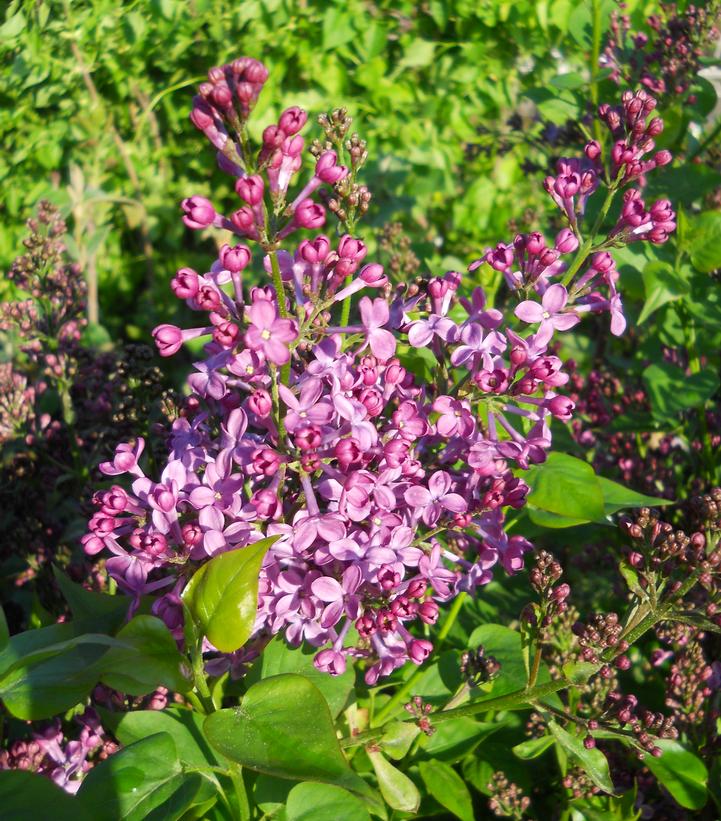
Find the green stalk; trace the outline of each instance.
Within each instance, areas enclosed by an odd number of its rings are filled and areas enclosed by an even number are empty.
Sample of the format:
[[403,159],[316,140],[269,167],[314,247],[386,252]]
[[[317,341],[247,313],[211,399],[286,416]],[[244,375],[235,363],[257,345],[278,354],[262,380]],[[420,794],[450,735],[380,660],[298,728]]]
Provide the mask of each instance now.
[[[340,326],[344,327],[348,325],[350,314],[351,301],[352,297],[349,296],[343,301],[340,322]],[[353,279],[353,275],[348,275],[345,280],[343,288],[350,286]]]
[[617,190],[613,185],[608,190],[603,204],[589,237],[580,248],[573,262],[562,280],[562,284],[567,287],[588,257],[593,249],[593,242],[607,215]]
[[[601,0],[592,0],[592,41],[590,75],[590,91],[591,99],[595,109],[598,108],[599,100],[598,77],[602,36],[602,17]],[[594,120],[594,134],[597,141],[601,144],[602,138],[602,134],[600,122],[597,117]]]
[[[269,251],[271,266],[273,283],[276,293],[279,314],[281,318],[286,319],[289,317],[285,304],[285,292],[276,251]],[[280,378],[281,383],[287,386],[290,381],[290,361],[281,367]],[[278,386],[274,386],[276,390]]]
[[243,778],[242,767],[236,763],[232,762],[230,766],[229,775],[234,785],[239,809],[239,814],[240,821],[250,821],[251,813],[247,792]]

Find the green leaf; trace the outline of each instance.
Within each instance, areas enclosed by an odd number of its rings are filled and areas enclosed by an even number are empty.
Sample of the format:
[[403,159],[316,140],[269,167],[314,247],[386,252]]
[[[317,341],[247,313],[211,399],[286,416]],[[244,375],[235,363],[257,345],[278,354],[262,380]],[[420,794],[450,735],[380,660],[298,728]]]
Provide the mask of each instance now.
[[242,646],[252,633],[257,610],[258,578],[261,565],[266,552],[278,537],[270,537],[247,546],[221,554],[213,558],[196,572],[182,595],[193,617],[213,645],[222,652],[233,652]]
[[26,20],[22,12],[18,11],[17,13],[7,19],[0,28],[0,41],[6,42],[18,36],[26,27]]
[[352,17],[345,8],[331,5],[330,4],[327,8],[323,17],[322,36],[323,51],[334,49],[352,40],[356,35],[352,25]]
[[548,735],[544,735],[538,738],[533,738],[516,745],[512,749],[513,753],[519,758],[525,760],[530,760],[540,756],[555,743],[553,737]]
[[401,760],[406,756],[413,742],[417,738],[420,731],[416,725],[409,722],[405,722],[399,721],[392,724],[385,730],[379,742],[383,752],[391,758],[395,760]]
[[8,625],[3,608],[0,606],[0,652],[4,650],[8,646],[10,638]]
[[429,757],[452,763],[457,762],[475,750],[477,746],[504,726],[502,722],[479,722],[467,717],[462,717],[444,722],[436,727],[434,732],[423,746],[423,753]]
[[369,821],[369,815],[363,803],[355,796],[344,789],[333,785],[310,782],[304,782],[293,787],[288,796],[286,808],[286,817],[288,821]]
[[654,418],[662,422],[678,421],[678,415],[689,409],[703,406],[719,388],[719,379],[717,374],[710,368],[695,374],[687,375],[680,367],[664,362],[653,364],[646,368],[642,376],[648,390]]
[[217,766],[219,762],[204,736],[202,731],[203,717],[188,708],[171,707],[163,711],[153,710],[141,710],[124,713],[114,730],[114,735],[124,746],[128,746],[151,735],[164,733],[172,737],[180,761],[187,765],[200,768],[210,765]]
[[474,630],[468,640],[469,647],[475,648],[482,644],[486,655],[492,656],[500,663],[501,667],[498,677],[493,680],[490,693],[493,698],[524,688],[526,684],[527,678],[521,643],[520,633],[503,625],[495,624],[483,624]]
[[435,43],[427,40],[419,39],[413,39],[408,46],[398,66],[404,68],[423,67],[428,65],[433,61],[435,49]]
[[118,643],[110,637],[89,635],[80,637],[40,650],[17,661],[4,673],[0,686],[0,695],[9,711],[18,718],[29,720],[48,718],[72,707],[86,697],[99,680],[103,658],[108,651],[108,645]]
[[390,763],[380,751],[367,750],[367,754],[370,759],[377,777],[380,791],[385,801],[392,809],[415,814],[419,807],[421,798],[419,791],[413,781],[406,775]]
[[584,771],[597,786],[606,793],[614,794],[614,787],[611,779],[607,760],[604,754],[597,748],[586,749],[581,738],[570,734],[554,721],[549,721],[548,729],[559,744],[572,758],[576,759]]
[[721,211],[710,211],[702,214],[691,221],[690,233],[688,242],[690,249],[691,262],[697,270],[703,273],[709,273],[716,269],[721,267]]
[[668,302],[678,300],[689,293],[690,287],[686,279],[668,263],[660,261],[652,261],[647,264],[642,271],[645,293],[645,302],[638,320],[639,325],[646,321],[654,312]]
[[68,794],[47,777],[21,770],[1,770],[0,775],[0,804],[3,821],[26,821],[30,819],[52,819],[52,821],[92,821],[92,816],[86,812],[80,801]]
[[598,476],[597,478],[603,493],[605,514],[610,515],[624,509],[644,507],[658,507],[674,504],[675,501],[657,497],[653,497],[638,493],[614,481]]
[[220,710],[207,717],[204,724],[205,735],[215,750],[246,767],[270,775],[293,780],[331,783],[368,798],[373,793],[363,780],[351,770],[339,746],[327,702],[314,684],[302,676],[294,674],[284,674],[261,680],[249,688],[238,708]]
[[527,502],[534,508],[556,514],[566,518],[585,522],[600,519],[604,514],[604,500],[602,490],[593,468],[585,462],[569,455],[555,452],[550,454],[546,462],[532,467],[524,477],[531,489]]
[[707,788],[708,772],[702,760],[684,748],[678,741],[667,739],[660,739],[655,743],[663,752],[659,758],[649,755],[644,759],[644,763],[671,795],[678,804],[687,809],[698,810],[705,806],[708,796]]
[[471,797],[467,787],[456,771],[449,765],[440,761],[432,760],[419,762],[419,769],[423,780],[430,795],[455,816],[463,821],[474,821],[474,816]]
[[127,597],[122,595],[115,596],[86,590],[82,586],[71,581],[58,567],[53,565],[53,574],[62,594],[67,602],[74,618],[78,620],[88,619],[97,625],[96,629],[103,629],[113,633],[122,625],[127,615],[129,607],[129,601]]
[[149,736],[123,749],[97,764],[87,775],[78,793],[79,800],[95,821],[145,821],[149,819],[168,821],[178,820],[192,803],[202,784],[202,778],[196,773],[184,774],[172,737],[165,732]]
[[582,75],[576,72],[570,72],[564,74],[558,75],[554,77],[549,81],[552,86],[559,89],[565,89],[574,90],[583,87],[588,82]]
[[176,692],[187,692],[192,686],[184,674],[185,659],[178,650],[176,641],[163,621],[153,616],[142,615],[135,617],[118,632],[117,637],[125,646],[110,649],[102,662],[103,672],[101,682],[112,688],[131,695],[144,695],[162,685]]
[[341,676],[332,676],[317,669],[313,663],[314,656],[317,652],[316,648],[305,646],[297,648],[290,648],[281,636],[276,636],[264,649],[259,663],[260,669],[260,677],[266,678],[284,673],[295,673],[311,680],[326,698],[334,718],[339,714],[346,704],[355,682],[355,674],[350,664]]

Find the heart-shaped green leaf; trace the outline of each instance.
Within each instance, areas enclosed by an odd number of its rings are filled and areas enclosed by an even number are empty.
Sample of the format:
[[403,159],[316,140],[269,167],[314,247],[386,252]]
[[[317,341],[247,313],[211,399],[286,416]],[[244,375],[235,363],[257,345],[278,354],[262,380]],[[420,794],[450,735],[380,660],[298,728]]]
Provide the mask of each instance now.
[[285,814],[288,821],[357,821],[369,821],[369,815],[365,806],[358,798],[342,788],[333,785],[311,782],[304,782],[293,787],[288,796]]
[[327,702],[314,684],[305,677],[294,674],[284,674],[261,680],[249,688],[239,707],[217,711],[206,718],[203,729],[214,750],[245,767],[277,777],[302,781],[316,781],[334,784],[366,797],[372,795],[370,788],[350,767],[340,748]]
[[698,810],[704,807],[708,798],[707,784],[708,772],[702,760],[687,750],[678,741],[667,739],[660,739],[655,743],[662,751],[661,757],[647,756],[644,762],[662,785],[667,789],[677,803],[690,810]]
[[242,646],[252,633],[257,610],[258,578],[263,559],[267,551],[278,537],[269,537],[242,548],[236,549],[214,557],[197,571],[183,593],[183,597],[194,619],[213,645],[222,652],[233,652]]
[[204,782],[197,773],[184,773],[172,737],[166,733],[157,733],[129,746],[96,765],[87,775],[78,793],[78,799],[95,821],[141,821],[150,817],[170,821],[180,818],[194,800]]
[[152,691],[161,684],[176,692],[186,692],[191,686],[183,671],[184,658],[178,650],[176,642],[165,624],[155,616],[137,616],[120,630],[117,637],[125,646],[111,648],[102,661],[102,682],[118,691],[134,695],[144,695]]
[[258,675],[265,678],[285,673],[296,673],[310,679],[318,688],[327,700],[333,716],[337,716],[345,705],[355,682],[355,674],[350,664],[342,675],[332,676],[318,670],[312,661],[318,649],[307,646],[290,648],[282,637],[277,636],[265,647],[258,665],[259,671],[252,670],[251,676]]
[[30,818],[37,819],[52,819],[52,821],[91,821],[92,815],[86,812],[80,801],[57,786],[49,778],[31,772],[19,770],[2,770],[0,774],[0,813],[4,821],[23,821]]

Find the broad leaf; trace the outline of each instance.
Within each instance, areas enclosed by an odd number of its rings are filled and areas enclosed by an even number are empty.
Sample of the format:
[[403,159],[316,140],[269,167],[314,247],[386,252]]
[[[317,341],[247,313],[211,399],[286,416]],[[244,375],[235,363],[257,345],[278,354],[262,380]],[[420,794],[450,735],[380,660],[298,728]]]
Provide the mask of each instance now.
[[666,303],[680,299],[689,292],[689,284],[682,274],[674,269],[670,264],[660,261],[652,261],[645,266],[642,273],[646,299],[638,321],[639,325],[646,321],[652,314]]
[[655,743],[662,751],[662,755],[658,758],[647,754],[644,763],[668,791],[677,803],[686,809],[698,810],[705,806],[708,796],[707,788],[708,772],[702,760],[684,748],[678,741],[667,739],[660,739]]
[[126,747],[98,764],[88,773],[77,796],[95,821],[144,821],[149,818],[167,821],[175,821],[192,805],[203,782],[197,773],[184,773],[172,737],[166,733],[157,733]]
[[365,806],[357,797],[346,790],[334,785],[310,782],[304,782],[293,787],[288,796],[285,813],[288,821],[370,821],[370,817]]
[[256,771],[286,779],[332,783],[368,797],[372,792],[363,780],[351,770],[339,746],[327,702],[314,684],[300,675],[284,674],[261,680],[249,688],[238,708],[220,710],[206,717],[204,731],[213,748],[228,758]]
[[264,648],[259,664],[261,678],[266,678],[284,673],[297,673],[312,681],[328,701],[333,717],[337,716],[346,704],[355,682],[355,676],[351,664],[342,675],[332,676],[317,669],[312,661],[318,649],[307,646],[296,648],[290,648],[281,636],[277,636]]
[[377,777],[379,789],[386,803],[393,809],[403,812],[416,813],[420,804],[421,796],[414,782],[406,775],[393,765],[378,751],[368,750],[367,754],[370,759]]
[[614,787],[610,775],[608,763],[605,755],[598,748],[586,749],[581,738],[570,734],[554,721],[550,721],[547,727],[555,739],[567,754],[574,758],[595,785],[608,794],[614,794]]
[[213,645],[222,652],[233,652],[242,646],[251,635],[257,611],[258,579],[261,565],[266,552],[278,537],[270,537],[250,545],[221,554],[213,558],[196,572],[183,593],[183,597],[193,617]]
[[721,213],[717,211],[709,211],[698,216],[692,221],[688,244],[690,248],[690,254],[692,263],[697,270],[703,273],[709,273],[716,269],[721,267]]
[[136,616],[118,632],[117,638],[126,646],[111,649],[104,658],[102,664],[103,669],[102,682],[112,688],[131,695],[145,695],[161,685],[177,692],[187,692],[191,685],[184,673],[185,659],[178,650],[176,642],[165,624],[155,616]]
[[554,744],[554,738],[547,735],[537,738],[533,738],[516,745],[512,749],[514,754],[519,758],[523,760],[528,760],[536,758],[541,755]]
[[687,375],[680,367],[664,362],[651,364],[643,373],[643,379],[648,389],[654,417],[661,422],[677,422],[680,414],[690,409],[703,406],[719,388],[719,379],[714,370],[708,368],[698,373]]
[[7,709],[15,716],[22,719],[33,720],[51,717],[72,707],[85,698],[97,683],[100,677],[103,658],[108,651],[108,643],[114,641],[108,637],[98,637],[102,640],[84,642],[79,639],[69,648],[57,653],[38,653],[26,664],[21,661],[16,663],[12,671],[5,674],[0,685],[0,695]]
[[585,462],[569,455],[560,453],[551,453],[545,463],[533,466],[524,477],[531,488],[527,501],[532,507],[580,522],[594,521],[604,516],[604,504],[603,493],[593,468]]
[[53,566],[54,577],[76,620],[90,620],[96,625],[95,630],[105,630],[112,633],[122,625],[126,618],[130,604],[128,597],[123,595],[116,596],[88,591],[80,585],[73,582],[57,567]]
[[86,812],[80,801],[68,794],[47,777],[21,770],[1,770],[0,775],[0,815],[4,821],[26,821],[30,819],[52,819],[52,821],[92,821],[93,816]]
[[653,497],[638,493],[614,481],[598,476],[597,478],[602,490],[606,515],[610,515],[624,509],[644,507],[659,507],[674,504],[673,500]]
[[462,821],[474,821],[474,816],[471,796],[464,782],[455,770],[449,765],[440,761],[432,760],[420,762],[419,769],[424,782],[429,793],[445,808]]
[[114,734],[123,745],[127,746],[153,734],[166,733],[173,738],[179,759],[182,763],[199,768],[219,765],[219,761],[202,733],[203,716],[187,708],[171,707],[163,711],[153,710],[141,710],[124,713],[114,730]]

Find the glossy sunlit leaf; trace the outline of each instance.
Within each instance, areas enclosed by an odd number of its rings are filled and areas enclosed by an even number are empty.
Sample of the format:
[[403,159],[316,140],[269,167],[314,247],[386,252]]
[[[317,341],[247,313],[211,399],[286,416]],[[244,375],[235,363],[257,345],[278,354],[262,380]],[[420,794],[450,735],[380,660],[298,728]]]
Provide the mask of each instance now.
[[331,783],[367,797],[372,795],[370,788],[350,767],[340,748],[327,702],[314,684],[300,675],[284,674],[261,680],[249,688],[239,707],[220,710],[206,717],[204,731],[213,748],[224,756],[253,770],[286,779]]
[[342,788],[329,784],[309,782],[304,782],[293,787],[288,795],[285,814],[288,821],[370,821],[370,816],[364,804],[354,795]]
[[402,812],[415,813],[420,805],[421,797],[417,787],[411,779],[388,761],[380,751],[368,750],[367,754],[371,761],[377,778],[380,791],[385,801],[391,808]]
[[603,493],[593,468],[584,461],[562,453],[550,453],[546,462],[532,467],[524,477],[531,489],[528,499],[529,505],[542,511],[546,511],[572,520],[583,521],[594,521],[604,516],[604,502]]
[[87,775],[77,797],[95,821],[141,821],[150,817],[171,821],[180,818],[194,801],[203,783],[198,773],[184,773],[172,737],[166,733],[159,733],[145,738],[123,749],[97,764]]
[[187,692],[191,685],[186,673],[187,663],[179,651],[175,640],[164,622],[153,616],[137,616],[120,630],[117,636],[124,646],[110,648],[102,663],[103,672],[102,682],[116,690],[133,695],[143,695],[151,692],[159,686],[164,686],[173,691]]
[[257,610],[258,580],[261,565],[266,552],[278,537],[271,537],[214,557],[197,571],[183,593],[183,598],[199,627],[217,649],[223,652],[233,652],[243,645],[252,633]]
[[698,810],[705,806],[708,798],[707,784],[708,780],[708,772],[702,760],[682,746],[678,741],[667,739],[658,739],[655,743],[662,751],[661,757],[646,756],[644,762],[662,785],[667,789],[676,802],[686,809]]

